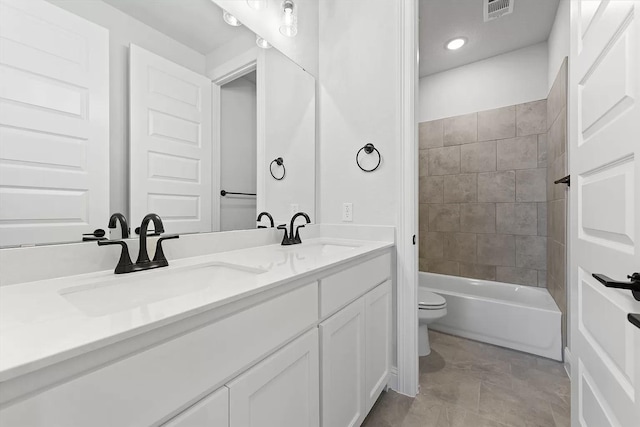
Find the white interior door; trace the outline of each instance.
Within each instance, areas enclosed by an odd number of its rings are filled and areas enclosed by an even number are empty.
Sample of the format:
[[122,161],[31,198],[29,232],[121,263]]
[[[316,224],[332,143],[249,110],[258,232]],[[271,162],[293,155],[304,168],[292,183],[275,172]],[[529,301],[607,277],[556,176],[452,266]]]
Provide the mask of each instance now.
[[212,230],[212,144],[211,81],[205,77],[132,44],[130,51],[130,199],[132,224],[138,224],[147,213],[154,212],[162,217],[166,231],[172,233],[204,232]]
[[95,228],[106,228],[109,216],[109,115],[108,106],[109,72],[108,31],[42,0],[0,0],[0,246],[48,243],[80,240],[82,233],[92,232]]
[[571,174],[570,275],[572,378],[572,425],[600,427],[612,426],[633,427],[640,425],[640,331],[627,320],[628,312],[640,313],[640,303],[633,298],[630,291],[606,287],[591,276],[596,272],[620,280],[640,269],[640,1],[600,1],[574,0],[571,4],[571,20],[570,93],[570,170]]

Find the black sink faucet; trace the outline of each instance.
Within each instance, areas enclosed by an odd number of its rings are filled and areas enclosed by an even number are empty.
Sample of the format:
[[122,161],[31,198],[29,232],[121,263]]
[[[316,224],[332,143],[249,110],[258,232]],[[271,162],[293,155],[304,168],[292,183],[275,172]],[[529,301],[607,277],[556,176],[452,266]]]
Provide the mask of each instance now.
[[[260,223],[263,217],[264,216],[268,217],[268,218],[270,222],[270,227],[273,228],[274,228],[274,221],[273,217],[269,213],[265,211],[260,213],[257,218],[257,222]],[[259,224],[257,228],[267,228],[267,227]]]
[[305,218],[307,224],[311,223],[310,217],[306,213],[302,212],[297,212],[299,213],[294,214],[291,220],[290,225],[289,233],[287,234],[286,230],[286,226],[280,226],[277,228],[285,230],[285,234],[281,245],[291,245],[298,244],[302,243],[299,233],[299,229],[305,227],[305,225],[300,225],[294,229],[296,219],[301,216]]
[[149,259],[147,248],[147,234],[149,223],[153,220],[156,235],[165,232],[161,218],[156,214],[151,213],[145,216],[140,227],[140,235],[139,252],[137,260],[135,264],[132,263],[130,258],[127,244],[123,240],[103,241],[99,241],[97,245],[120,245],[122,249],[121,255],[115,271],[116,274],[128,273],[162,267],[169,265],[163,251],[162,244],[163,240],[179,238],[178,234],[160,237],[157,242],[156,247],[156,251],[153,260]]
[[130,229],[126,218],[123,214],[119,213],[115,213],[111,215],[108,225],[108,228],[112,229],[116,229],[116,224],[119,223],[121,228],[121,239],[125,239],[129,238]]

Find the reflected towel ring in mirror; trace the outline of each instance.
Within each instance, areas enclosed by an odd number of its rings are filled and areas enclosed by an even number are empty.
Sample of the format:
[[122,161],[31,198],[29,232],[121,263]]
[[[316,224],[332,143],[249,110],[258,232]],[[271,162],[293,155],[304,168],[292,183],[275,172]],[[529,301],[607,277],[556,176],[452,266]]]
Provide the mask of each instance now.
[[[283,157],[279,157],[275,159],[270,163],[270,172],[272,177],[277,180],[283,180],[286,174],[286,169],[284,165]],[[278,177],[275,176],[273,170],[273,165],[275,162],[277,166],[281,166],[282,168],[282,176]]]
[[[380,153],[375,147],[372,143],[368,143],[364,146],[357,152],[356,157],[356,162],[358,166],[362,171],[367,172],[372,172],[376,170],[379,166],[381,162],[381,155]],[[366,154],[370,154],[374,152],[374,151],[377,153],[378,159],[376,166],[370,169],[366,169],[362,167],[359,160],[359,156],[363,149]]]

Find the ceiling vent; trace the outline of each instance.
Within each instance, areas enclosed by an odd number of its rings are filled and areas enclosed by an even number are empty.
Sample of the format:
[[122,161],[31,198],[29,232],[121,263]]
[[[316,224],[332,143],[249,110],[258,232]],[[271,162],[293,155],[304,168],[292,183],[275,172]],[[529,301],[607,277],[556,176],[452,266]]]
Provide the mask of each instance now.
[[496,19],[513,12],[513,8],[514,0],[484,0],[484,21],[487,22]]

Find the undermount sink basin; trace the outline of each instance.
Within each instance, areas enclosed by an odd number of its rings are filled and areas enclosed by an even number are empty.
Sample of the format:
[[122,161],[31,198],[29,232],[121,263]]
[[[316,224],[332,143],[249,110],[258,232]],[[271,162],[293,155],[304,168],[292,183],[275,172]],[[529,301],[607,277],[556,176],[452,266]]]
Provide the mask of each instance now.
[[66,300],[84,313],[90,316],[100,316],[147,305],[192,293],[208,291],[244,280],[250,279],[267,271],[225,263],[211,263],[200,265],[170,269],[158,269],[122,275],[116,275],[107,279],[99,280],[60,290],[60,295]]

